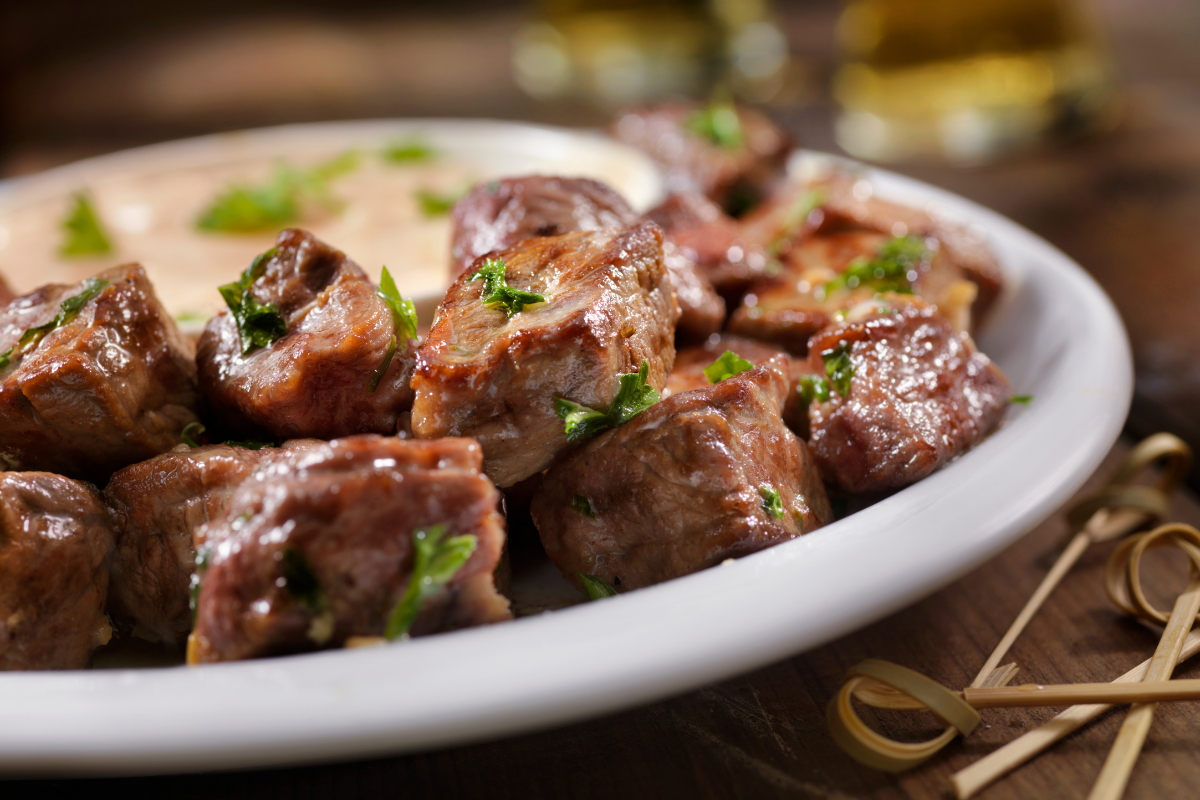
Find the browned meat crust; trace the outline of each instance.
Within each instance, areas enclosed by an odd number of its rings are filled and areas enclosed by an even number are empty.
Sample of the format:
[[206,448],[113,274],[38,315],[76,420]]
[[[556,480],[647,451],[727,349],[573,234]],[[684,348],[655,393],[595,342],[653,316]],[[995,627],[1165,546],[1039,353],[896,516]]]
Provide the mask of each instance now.
[[58,475],[39,472],[1,472],[0,477],[0,670],[73,669],[85,667],[94,648],[107,642],[112,633],[103,609],[109,581],[107,560],[113,546],[112,518],[93,487]]
[[510,247],[529,238],[561,235],[573,232],[627,227],[635,221],[636,215],[623,197],[606,184],[594,180],[531,175],[481,183],[455,204],[452,213],[452,278],[471,266],[478,257]]
[[617,138],[645,152],[662,166],[667,192],[698,192],[726,206],[740,193],[759,194],[783,172],[792,145],[788,135],[762,114],[745,107],[737,107],[736,112],[741,132],[741,144],[732,147],[719,145],[689,129],[688,120],[693,114],[704,111],[706,104],[683,102],[665,102],[652,106],[628,109],[618,114],[609,131]]
[[466,436],[477,439],[484,450],[484,471],[501,487],[507,487],[546,468],[567,445],[563,424],[554,411],[556,395],[593,408],[607,409],[617,393],[619,374],[637,371],[643,361],[648,362],[649,384],[661,391],[674,359],[675,299],[663,263],[661,230],[646,222],[630,229],[588,232],[528,240],[502,253],[510,286],[545,296],[547,301],[509,317],[504,310],[481,304],[482,281],[469,281],[470,272],[464,273],[449,287],[425,344],[421,347],[414,379],[413,432],[419,438]]
[[[778,274],[755,280],[728,322],[728,329],[737,334],[773,342],[799,355],[807,354],[809,337],[829,324],[839,312],[875,295],[880,290],[869,283],[852,289],[825,290],[825,284],[843,273],[857,259],[870,260],[875,258],[881,246],[891,238],[891,234],[860,229],[836,229],[804,237],[785,253]],[[939,248],[912,270],[912,292],[937,305],[949,316],[953,315],[965,328],[967,311],[975,294],[957,266]]]
[[[389,615],[406,590],[413,566],[412,536],[416,529],[445,523],[448,536],[475,535],[476,551],[443,589],[426,600],[410,634],[418,635],[509,619],[508,602],[495,591],[493,577],[506,539],[497,490],[480,472],[481,454],[477,443],[459,438],[424,442],[377,436],[356,436],[320,444],[256,474],[237,490],[224,521],[204,525],[197,534],[198,546],[211,552],[202,580],[193,651],[199,662],[226,661],[338,646],[352,635],[382,635]],[[299,559],[310,570],[317,587],[306,602],[289,588],[287,565]]]
[[63,302],[84,292],[86,284],[52,284],[17,299],[0,311],[0,354],[12,347],[12,365],[0,371],[0,468],[44,470],[101,482],[117,469],[168,450],[178,444],[181,430],[196,419],[197,391],[192,347],[160,304],[141,266],[126,265],[99,274],[97,278],[108,283],[71,318],[23,353],[18,343],[24,331],[54,320]]
[[718,293],[728,301],[734,302],[754,279],[763,274],[768,260],[766,250],[757,228],[750,228],[729,217],[720,207],[695,191],[669,195],[663,202],[645,214],[645,218],[658,224],[683,255],[693,261],[698,275],[712,284]]
[[904,302],[892,296],[893,307],[878,311],[872,303],[850,312],[846,323],[823,330],[810,343],[809,367],[815,372],[826,372],[822,354],[844,346],[854,370],[847,397],[831,388],[829,402],[814,402],[810,410],[811,446],[826,480],[847,492],[867,493],[899,488],[921,479],[973,445],[1000,423],[1012,392],[1005,375],[975,348],[968,334],[958,332],[937,310],[915,300]]
[[250,291],[260,303],[276,303],[287,324],[287,333],[272,344],[242,356],[242,345],[235,319],[224,309],[209,322],[198,344],[197,360],[200,383],[215,428],[243,436],[263,430],[281,439],[307,437],[327,439],[360,432],[395,433],[400,416],[411,406],[412,394],[409,384],[415,356],[415,342],[402,341],[375,391],[370,390],[373,376],[384,360],[396,330],[390,309],[360,267],[343,254],[301,230],[286,230],[277,239],[276,254],[267,261],[264,274],[251,285]]
[[117,527],[117,543],[111,561],[108,611],[116,620],[136,624],[166,642],[181,642],[192,628],[192,614],[189,603],[190,582],[195,566],[193,533],[203,524],[224,519],[235,489],[258,468],[318,444],[312,440],[294,440],[283,447],[256,450],[225,445],[213,445],[191,448],[185,446],[116,472],[104,491],[105,500],[113,509]]
[[[532,514],[549,557],[568,579],[580,586],[578,573],[594,575],[623,591],[669,580],[772,545],[812,530],[832,519],[829,504],[808,448],[785,427],[778,413],[787,392],[786,363],[774,359],[763,366],[707,387],[670,396],[615,430],[605,432],[549,471],[540,493],[533,499]],[[779,519],[766,508],[762,486],[775,489],[781,502]]]
[[[479,184],[455,205],[453,212],[452,259],[452,277],[457,276],[481,256],[511,247],[529,238],[562,235],[566,233],[628,227],[637,221],[637,215],[620,195],[605,184],[593,180],[538,176],[526,176]],[[719,330],[724,322],[726,305],[706,279],[697,274],[694,259],[664,240],[664,261],[675,289],[680,310],[676,336],[691,341],[698,341]]]
[[808,438],[807,404],[802,402],[798,390],[798,384],[802,376],[810,373],[807,359],[792,357],[784,350],[770,343],[729,334],[720,334],[711,337],[701,345],[678,350],[674,368],[668,377],[664,397],[686,391],[704,388],[711,385],[703,371],[727,351],[731,351],[757,366],[761,366],[773,358],[781,358],[787,366],[789,382],[787,394],[783,404],[782,416],[786,424],[801,438]]

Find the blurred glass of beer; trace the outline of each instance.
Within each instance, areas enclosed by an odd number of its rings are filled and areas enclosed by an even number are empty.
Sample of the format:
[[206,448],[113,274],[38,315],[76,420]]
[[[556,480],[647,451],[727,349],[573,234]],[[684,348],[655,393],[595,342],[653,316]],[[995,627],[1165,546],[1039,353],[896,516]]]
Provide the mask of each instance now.
[[981,162],[1049,137],[1067,135],[1110,126],[1116,118],[1115,94],[1106,57],[1083,9],[1071,0],[851,0],[842,14],[837,31],[844,59],[834,79],[834,94],[841,107],[836,130],[839,145],[855,156],[884,161],[934,157],[961,162]]

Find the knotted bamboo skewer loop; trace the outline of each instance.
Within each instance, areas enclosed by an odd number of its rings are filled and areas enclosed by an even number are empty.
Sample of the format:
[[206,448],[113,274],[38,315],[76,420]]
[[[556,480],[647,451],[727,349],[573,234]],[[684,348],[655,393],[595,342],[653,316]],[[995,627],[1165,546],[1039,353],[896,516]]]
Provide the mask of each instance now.
[[1162,473],[1155,485],[1162,492],[1169,495],[1181,486],[1191,467],[1192,461],[1192,453],[1190,447],[1178,437],[1168,433],[1157,433],[1140,442],[1123,462],[1110,483],[1114,485],[1131,485],[1141,472],[1156,462],[1162,461]]
[[1143,554],[1150,549],[1171,546],[1178,547],[1188,556],[1194,574],[1200,574],[1200,532],[1188,525],[1175,523],[1161,526],[1149,532],[1124,540],[1111,555],[1105,569],[1105,587],[1110,600],[1123,612],[1165,625],[1169,618],[1169,613],[1155,608],[1146,598],[1140,582],[1140,565]]
[[[864,765],[890,772],[898,772],[917,766],[939,751],[958,735],[968,736],[980,722],[979,714],[957,694],[917,672],[889,662],[871,659],[858,664],[848,672],[849,679],[827,707],[827,720],[832,737],[843,750]],[[928,741],[917,743],[897,742],[878,733],[867,726],[853,709],[852,698],[856,689],[866,678],[881,683],[914,699],[948,727],[942,734]]]

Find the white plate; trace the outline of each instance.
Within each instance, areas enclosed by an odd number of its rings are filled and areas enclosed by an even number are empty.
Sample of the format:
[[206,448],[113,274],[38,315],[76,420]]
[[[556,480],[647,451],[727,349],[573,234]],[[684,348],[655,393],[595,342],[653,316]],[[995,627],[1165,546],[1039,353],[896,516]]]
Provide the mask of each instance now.
[[1031,406],[1014,408],[1004,428],[945,469],[864,511],[799,539],[710,570],[622,596],[490,627],[419,639],[396,646],[189,668],[0,674],[0,769],[10,772],[128,774],[274,765],[427,749],[563,723],[661,698],[786,657],[856,629],[928,594],[985,561],[1063,504],[1093,471],[1116,438],[1128,410],[1132,373],[1127,339],[1111,303],[1083,270],[1046,242],[998,215],[953,195],[889,173],[864,170],[884,196],[913,204],[931,204],[985,230],[1001,259],[1011,288],[979,345],[1006,370],[1018,393],[1033,394]]

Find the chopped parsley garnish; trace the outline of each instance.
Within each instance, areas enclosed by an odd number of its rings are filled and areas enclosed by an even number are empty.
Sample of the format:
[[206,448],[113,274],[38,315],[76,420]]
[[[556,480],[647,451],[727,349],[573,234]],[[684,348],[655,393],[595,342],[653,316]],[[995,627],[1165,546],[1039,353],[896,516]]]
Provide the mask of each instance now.
[[644,359],[638,372],[619,375],[619,389],[610,408],[605,413],[559,397],[554,398],[555,411],[559,417],[565,421],[565,432],[568,442],[576,442],[585,440],[608,428],[620,426],[660,400],[659,392],[647,384],[648,372],[648,362]]
[[274,448],[279,446],[276,443],[268,441],[248,440],[226,440],[223,444],[233,447],[236,447],[258,451],[265,448]]
[[382,152],[382,156],[385,161],[395,164],[402,164],[423,163],[431,160],[436,156],[436,151],[426,143],[416,139],[407,141],[395,142],[387,146]]
[[851,385],[851,381],[855,373],[854,366],[850,358],[850,350],[849,345],[842,343],[836,347],[822,352],[821,357],[825,365],[826,374],[834,389],[843,397],[848,397]]
[[574,493],[570,503],[570,507],[577,512],[589,518],[594,519],[596,515],[592,507],[588,498],[582,494],[578,493]]
[[764,484],[759,487],[759,492],[762,497],[762,508],[772,516],[777,519],[782,519],[784,514],[782,501],[778,491],[768,484]]
[[[110,284],[106,279],[90,278],[82,282],[83,291],[63,301],[56,316],[47,323],[27,329],[20,338],[16,347],[23,352],[34,348],[46,335],[74,319],[87,303],[103,291]],[[9,361],[12,348],[4,356],[6,361]]]
[[223,191],[196,220],[196,228],[209,231],[243,233],[279,228],[297,221],[306,202],[311,202],[331,210],[339,209],[341,202],[332,193],[329,187],[330,181],[354,170],[360,162],[360,155],[355,151],[350,151],[309,169],[299,169],[287,164],[278,164],[268,181],[260,185],[236,184]]
[[60,255],[68,257],[102,255],[113,251],[111,240],[104,230],[88,195],[81,191],[74,194],[71,209],[67,217],[61,223],[65,236],[64,242],[59,249]]
[[390,615],[385,630],[385,637],[391,641],[406,637],[419,612],[424,599],[440,590],[468,560],[478,546],[475,535],[463,535],[446,538],[446,526],[441,523],[414,531],[413,536],[414,559],[411,577],[405,593]]
[[807,406],[815,399],[820,402],[825,402],[829,400],[830,394],[829,382],[824,378],[816,375],[805,375],[800,378],[799,385],[799,390],[802,402]]
[[198,601],[201,589],[203,576],[208,568],[212,553],[212,544],[197,546],[195,558],[195,569],[189,579],[189,604],[194,624],[198,606]]
[[0,370],[4,370],[11,365],[11,355],[15,347],[11,347],[3,353],[0,353]]
[[424,188],[416,190],[415,194],[421,213],[426,217],[432,218],[448,214],[455,204],[465,193],[464,191],[452,192],[439,192],[429,189]]
[[875,258],[871,259],[860,257],[853,260],[842,273],[824,284],[822,288],[824,296],[839,289],[854,289],[860,286],[869,286],[880,292],[912,293],[912,285],[917,276],[916,269],[923,262],[929,259],[931,254],[922,237],[911,235],[893,237],[881,245]]
[[196,422],[192,422],[183,428],[180,435],[182,442],[192,448],[196,448],[201,445],[195,440],[206,432],[206,428],[202,423]]
[[596,576],[579,572],[577,574],[581,581],[589,601],[594,601],[617,595],[615,588]]
[[511,287],[506,282],[506,267],[503,259],[487,257],[480,268],[470,277],[471,281],[484,280],[484,285],[481,295],[481,303],[486,306],[501,307],[505,309],[509,318],[521,312],[528,306],[547,302],[544,296]]
[[736,110],[732,103],[714,100],[707,107],[695,110],[685,120],[684,127],[691,133],[719,147],[726,149],[736,149],[742,146],[744,139],[741,123]]
[[754,364],[728,349],[711,364],[702,371],[710,384],[716,384],[723,380],[754,368]]
[[301,606],[311,613],[319,613],[325,609],[326,599],[320,587],[319,581],[312,567],[301,551],[293,547],[285,547],[282,552],[281,563],[282,568],[283,586]]
[[250,287],[265,271],[267,261],[278,251],[274,247],[256,257],[238,281],[220,286],[218,290],[225,301],[238,327],[242,348],[242,355],[247,355],[259,346],[268,346],[286,334],[287,326],[276,303],[260,303],[250,291]]
[[[1011,398],[1009,402],[1018,404],[1027,405],[1033,401],[1033,395],[1016,395]],[[0,368],[2,368],[1,364]]]
[[392,315],[394,332],[381,364],[376,370],[369,384],[369,391],[374,393],[388,368],[398,348],[399,337],[403,336],[405,340],[415,340],[417,336],[418,320],[414,303],[410,300],[405,300],[399,292],[391,275],[385,265],[382,271],[380,287],[376,294],[388,305]]

